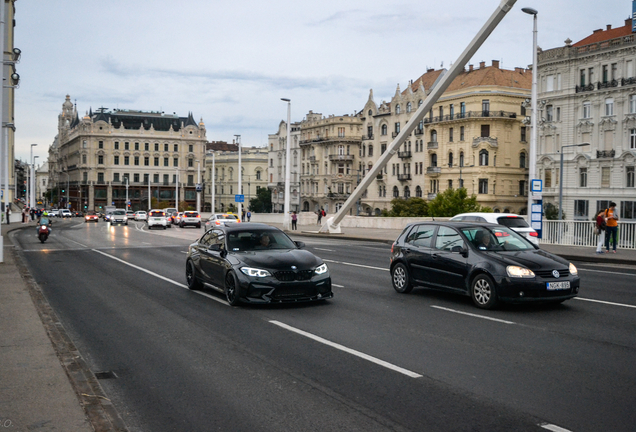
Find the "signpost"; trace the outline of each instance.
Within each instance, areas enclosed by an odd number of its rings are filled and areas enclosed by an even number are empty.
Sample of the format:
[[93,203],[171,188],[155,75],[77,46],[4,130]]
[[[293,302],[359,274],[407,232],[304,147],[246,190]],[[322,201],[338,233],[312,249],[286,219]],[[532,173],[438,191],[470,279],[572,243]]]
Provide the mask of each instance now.
[[236,194],[238,195],[235,195],[235,202],[238,203],[244,203],[244,195],[240,194]]
[[538,179],[532,179],[531,182],[531,191],[533,200],[536,200],[537,202],[531,205],[530,221],[530,225],[538,234],[538,238],[542,238],[542,217],[543,213],[542,202],[542,180]]

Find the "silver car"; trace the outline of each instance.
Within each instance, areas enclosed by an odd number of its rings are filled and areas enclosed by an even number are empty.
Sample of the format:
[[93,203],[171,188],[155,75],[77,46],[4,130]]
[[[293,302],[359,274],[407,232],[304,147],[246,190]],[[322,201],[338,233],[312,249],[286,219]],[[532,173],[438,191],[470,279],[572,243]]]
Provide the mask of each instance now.
[[477,222],[484,222],[497,224],[505,226],[524,236],[529,241],[534,244],[539,245],[538,234],[534,229],[529,226],[524,217],[510,213],[494,213],[474,212],[472,213],[467,213],[459,214],[450,219],[450,221]]
[[214,214],[206,221],[205,226],[206,231],[212,228],[229,224],[237,223],[241,222],[238,216],[232,214],[226,213],[220,213],[218,214]]

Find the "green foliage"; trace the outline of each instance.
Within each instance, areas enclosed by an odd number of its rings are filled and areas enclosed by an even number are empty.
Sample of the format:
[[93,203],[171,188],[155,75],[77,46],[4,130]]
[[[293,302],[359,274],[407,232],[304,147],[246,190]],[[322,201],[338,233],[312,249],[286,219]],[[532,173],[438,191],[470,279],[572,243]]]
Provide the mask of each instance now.
[[388,216],[393,217],[423,217],[428,216],[428,203],[421,198],[411,197],[413,198],[404,199],[396,198],[391,201],[392,208],[388,212]]
[[272,210],[271,193],[268,188],[260,188],[257,193],[257,196],[249,200],[249,207],[250,211],[257,213],[270,213]]
[[[544,213],[547,220],[558,220],[558,206],[552,203],[547,203],[544,207]],[[562,212],[562,220],[565,220],[566,218],[565,212]],[[594,221],[596,220],[594,216]]]
[[448,189],[441,193],[437,194],[436,198],[428,203],[428,216],[437,217],[451,217],[461,213],[474,212],[493,212],[489,207],[483,207],[478,204],[476,196],[472,195],[469,199],[466,188],[460,188],[458,189]]

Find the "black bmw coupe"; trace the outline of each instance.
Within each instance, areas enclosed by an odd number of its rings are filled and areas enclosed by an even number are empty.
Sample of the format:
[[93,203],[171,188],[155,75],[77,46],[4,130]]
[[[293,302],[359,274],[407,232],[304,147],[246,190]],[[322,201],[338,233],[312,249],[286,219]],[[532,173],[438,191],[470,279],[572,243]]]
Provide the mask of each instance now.
[[293,241],[280,229],[263,224],[252,223],[248,224],[230,224],[209,229],[196,243],[190,244],[186,262],[186,278],[189,289],[202,289],[206,283],[213,288],[224,293],[229,304],[234,306],[240,303],[286,303],[320,301],[333,297],[330,274],[327,265],[318,257],[303,248],[305,243]]

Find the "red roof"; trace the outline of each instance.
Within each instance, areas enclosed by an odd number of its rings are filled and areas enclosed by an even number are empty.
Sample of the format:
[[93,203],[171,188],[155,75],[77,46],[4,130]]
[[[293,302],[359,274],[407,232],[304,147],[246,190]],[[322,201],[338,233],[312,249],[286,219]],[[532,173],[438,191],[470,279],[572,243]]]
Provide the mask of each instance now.
[[572,45],[578,47],[592,44],[626,36],[631,35],[632,33],[632,19],[625,19],[625,26],[612,29],[609,24],[605,30],[601,29],[596,30],[589,36]]

